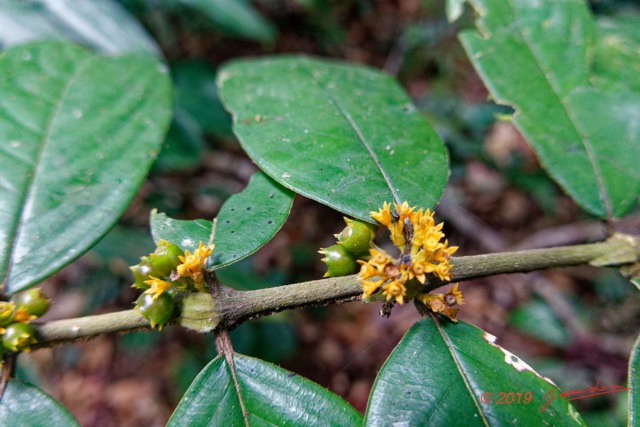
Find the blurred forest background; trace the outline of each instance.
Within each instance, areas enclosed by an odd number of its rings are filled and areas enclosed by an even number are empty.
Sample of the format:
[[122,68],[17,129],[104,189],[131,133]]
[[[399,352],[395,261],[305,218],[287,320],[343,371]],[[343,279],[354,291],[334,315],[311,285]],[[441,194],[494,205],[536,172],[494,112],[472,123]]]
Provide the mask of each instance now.
[[[230,119],[217,100],[215,82],[216,66],[237,57],[285,53],[316,55],[372,65],[396,77],[448,146],[452,169],[449,183],[436,212],[451,243],[460,246],[459,255],[589,242],[605,238],[605,226],[579,209],[547,176],[518,132],[508,121],[495,120],[510,110],[493,104],[456,38],[457,29],[472,22],[470,12],[460,23],[448,24],[442,0],[309,0],[205,1],[120,0],[122,7],[140,22],[156,42],[170,67],[175,89],[175,117],[164,148],[145,184],[117,226],[90,252],[45,282],[43,288],[55,301],[44,321],[132,308],[136,295],[128,267],[154,248],[148,228],[149,211],[154,208],[178,219],[213,218],[225,199],[243,189],[255,168],[232,135]],[[460,283],[466,302],[459,317],[497,336],[499,344],[519,356],[564,390],[589,387],[595,384],[626,385],[627,361],[640,327],[640,293],[614,271],[577,267],[520,275],[500,276]],[[162,426],[195,376],[217,353],[212,335],[200,335],[171,325],[160,331],[101,336],[93,341],[26,353],[19,358],[18,376],[41,387],[69,408],[83,426]],[[247,322],[231,332],[235,351],[273,362],[326,386],[363,412],[375,374],[406,330],[420,317],[411,304],[396,307],[389,319],[378,316],[379,304],[355,303],[293,311]],[[317,249],[333,244],[334,237],[343,227],[342,214],[297,195],[291,216],[273,240],[254,255],[219,272],[221,283],[242,290],[321,278],[325,271]],[[589,424],[605,426],[626,425],[626,393],[617,393],[573,402]],[[592,10],[600,17],[640,14],[638,1],[592,0]],[[614,227],[636,234],[640,228],[640,212],[638,208]]]

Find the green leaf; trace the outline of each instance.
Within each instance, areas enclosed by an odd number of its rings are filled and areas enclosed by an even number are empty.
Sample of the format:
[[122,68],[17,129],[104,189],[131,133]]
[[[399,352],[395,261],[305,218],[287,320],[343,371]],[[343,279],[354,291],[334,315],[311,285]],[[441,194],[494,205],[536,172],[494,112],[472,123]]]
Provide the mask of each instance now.
[[72,415],[58,402],[38,388],[15,379],[10,379],[0,401],[0,425],[7,426],[65,426],[77,426],[79,425]]
[[170,172],[171,171],[183,171],[195,169],[200,165],[204,149],[204,143],[202,131],[192,118],[183,111],[176,109],[173,119],[160,153],[156,161],[153,166],[154,171]]
[[592,68],[593,74],[591,79],[595,85],[610,90],[626,90],[630,89],[635,93],[640,93],[640,80],[638,76],[640,72],[640,15],[617,16],[616,19],[608,18],[602,18],[597,21],[597,42],[594,47]]
[[[259,171],[251,179],[248,185],[242,192],[230,197],[222,206],[217,217],[214,241],[215,247],[207,268],[216,269],[237,261],[251,254],[268,242],[283,225],[290,211],[294,195]],[[198,247],[199,242],[210,242],[212,233],[213,223],[207,220],[176,220],[154,211],[151,216],[151,230],[155,241],[162,239],[172,242],[183,249],[192,251]]]
[[136,19],[131,16],[117,1],[109,0],[72,2],[51,0],[12,1],[0,1],[0,47],[3,48],[36,40],[55,39],[75,41],[98,51],[106,53],[124,53],[138,51],[147,51],[160,57],[160,50],[154,41]]
[[3,143],[0,152],[0,198],[3,204],[0,213],[0,281],[5,284],[5,290],[13,293],[35,284],[78,257],[110,229],[136,193],[159,149],[171,114],[169,79],[166,70],[146,53],[114,58],[99,56],[73,45],[56,42],[47,42],[15,47],[5,52],[0,59],[0,139]]
[[[362,424],[362,417],[358,412],[339,397],[315,383],[269,363],[242,355],[234,354],[232,367],[221,354],[207,365],[194,381],[182,399],[168,423],[168,427],[189,425],[206,426],[254,426],[275,425],[279,426],[324,425],[356,426]],[[246,420],[243,416],[243,407],[246,412]]]
[[221,30],[231,35],[260,42],[269,43],[274,42],[276,35],[276,29],[273,24],[261,16],[248,2],[235,0],[179,0],[180,2],[197,10],[209,17]]
[[569,335],[565,327],[548,304],[541,300],[537,299],[532,299],[512,311],[510,320],[510,324],[523,333],[560,348],[564,348],[569,342]]
[[346,214],[370,221],[369,212],[380,208],[383,202],[404,202],[426,208],[432,207],[440,197],[448,175],[448,158],[442,142],[392,78],[379,71],[360,66],[325,60],[287,56],[274,58],[236,61],[224,67],[217,76],[223,103],[234,117],[234,130],[246,152],[267,174],[286,187]]
[[457,324],[431,318],[425,318],[414,325],[403,338],[384,364],[376,379],[371,393],[365,418],[365,426],[407,425],[463,425],[467,426],[508,425],[584,425],[582,419],[569,402],[561,398],[554,399],[544,406],[552,394],[559,396],[560,390],[547,379],[540,376],[524,362],[495,343],[495,337],[471,325],[461,322]]
[[[460,38],[467,53],[497,103],[509,104],[515,111],[513,121],[536,152],[543,166],[557,183],[586,210],[600,217],[620,217],[635,205],[640,191],[640,169],[636,166],[640,155],[640,94],[634,69],[638,69],[639,54],[615,55],[606,47],[607,39],[598,42],[593,18],[584,2],[572,0],[519,1],[497,0],[468,0],[479,14],[476,22],[477,30],[462,31]],[[614,85],[610,80],[621,78],[623,74],[610,72],[612,67],[628,67],[627,75],[634,75],[635,83],[617,81]],[[600,69],[595,77],[591,73],[591,59],[597,46],[596,64]],[[615,65],[603,67],[602,62],[613,60]],[[631,43],[632,36],[624,40]]]
[[231,118],[224,109],[219,99],[216,83],[216,70],[205,61],[195,60],[190,60],[171,65],[171,70],[174,82],[175,102],[175,108],[183,114],[187,114],[205,131],[217,136],[228,137],[232,135],[231,126]]
[[628,387],[630,388],[629,395],[629,426],[632,426],[640,417],[640,335],[635,343],[630,359],[629,365],[628,382]]

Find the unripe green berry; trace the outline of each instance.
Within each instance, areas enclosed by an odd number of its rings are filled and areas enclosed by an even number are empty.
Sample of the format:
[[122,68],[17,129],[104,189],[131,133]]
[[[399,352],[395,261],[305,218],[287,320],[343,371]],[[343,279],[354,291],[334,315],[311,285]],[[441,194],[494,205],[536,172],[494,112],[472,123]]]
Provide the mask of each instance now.
[[359,255],[368,253],[374,234],[368,224],[362,221],[345,218],[347,225],[340,234],[336,235],[339,244],[343,246],[347,251],[353,255]]
[[4,327],[12,323],[14,318],[15,310],[16,307],[14,302],[0,301],[0,327]]
[[327,264],[327,271],[323,277],[333,277],[344,276],[355,272],[357,264],[353,256],[345,250],[345,248],[341,245],[337,244],[323,249],[318,252],[326,256],[321,260]]
[[171,273],[181,262],[179,257],[184,255],[183,251],[177,246],[161,239],[154,253],[147,258],[152,271],[152,276],[162,278],[168,277]]
[[143,294],[136,300],[136,310],[146,319],[150,322],[152,327],[158,327],[160,330],[164,324],[171,318],[175,307],[175,303],[172,296],[165,292],[160,294],[154,299],[154,296],[150,294]]
[[146,260],[142,260],[139,264],[129,267],[133,274],[134,278],[134,282],[133,287],[141,289],[149,289],[150,285],[143,282],[150,280],[150,276],[152,271],[150,265]]
[[19,295],[15,300],[17,307],[21,308],[29,314],[39,317],[45,314],[49,307],[50,299],[43,294],[40,288],[34,288],[26,291]]
[[15,352],[24,351],[29,351],[31,345],[36,343],[35,332],[34,327],[27,323],[18,322],[8,325],[2,338],[3,347],[8,350]]

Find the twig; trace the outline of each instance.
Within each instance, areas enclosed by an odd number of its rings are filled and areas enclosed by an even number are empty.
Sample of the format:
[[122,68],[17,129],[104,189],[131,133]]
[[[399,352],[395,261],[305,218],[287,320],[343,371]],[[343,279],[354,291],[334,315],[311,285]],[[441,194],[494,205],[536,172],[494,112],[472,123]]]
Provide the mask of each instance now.
[[[252,291],[238,291],[222,286],[214,296],[207,293],[195,293],[184,298],[181,303],[181,317],[177,323],[188,328],[203,332],[231,329],[246,320],[273,314],[285,310],[303,307],[325,305],[356,300],[360,298],[363,290],[355,275],[324,279]],[[509,252],[453,258],[452,282],[500,274],[532,271],[550,268],[586,264],[603,257],[609,257],[608,265],[616,265],[616,255],[621,254],[619,264],[638,262],[640,243],[638,239],[630,236],[621,236],[599,243],[513,252]],[[90,338],[103,333],[129,331],[149,328],[148,322],[132,309],[114,313],[48,322],[37,327],[38,344],[33,347],[48,347],[70,341]],[[449,283],[431,279],[426,283],[425,290],[429,291]],[[635,261],[629,258],[630,254],[635,257]]]

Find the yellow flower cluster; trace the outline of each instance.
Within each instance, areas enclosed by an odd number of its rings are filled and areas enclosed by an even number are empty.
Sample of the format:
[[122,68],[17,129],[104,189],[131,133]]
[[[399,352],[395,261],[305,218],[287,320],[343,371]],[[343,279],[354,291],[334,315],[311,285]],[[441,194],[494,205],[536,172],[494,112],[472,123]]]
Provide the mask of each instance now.
[[[413,284],[419,286],[425,283],[428,274],[432,274],[444,281],[451,281],[451,255],[459,248],[449,245],[447,240],[443,240],[442,223],[436,225],[431,210],[416,209],[405,202],[401,205],[396,204],[392,205],[385,202],[379,212],[371,212],[371,217],[388,228],[391,234],[391,239],[401,252],[400,258],[395,259],[379,248],[370,249],[371,258],[367,261],[359,260],[361,267],[358,278],[363,286],[363,299],[381,290],[387,301],[392,300],[402,304],[407,296],[407,286]],[[432,311],[441,313],[454,320],[457,310],[451,306],[463,304],[463,299],[456,286],[446,295],[419,294],[416,298],[426,304]],[[436,301],[442,302],[442,309]]]
[[[192,289],[191,286],[194,285],[197,291],[203,291],[205,287],[203,270],[205,265],[206,259],[213,251],[215,245],[204,245],[202,241],[192,255],[188,250],[185,250],[184,256],[177,256],[181,263],[175,269],[177,273],[177,277],[171,276],[171,282],[159,278],[151,275],[149,280],[143,282],[151,286],[144,293],[153,295],[154,300],[167,290],[175,286],[179,290],[187,290]],[[192,280],[179,280],[183,278]]]
[[177,266],[177,273],[182,277],[191,277],[198,288],[202,287],[204,280],[203,270],[206,259],[212,252],[214,248],[214,245],[205,246],[201,241],[198,248],[191,254],[187,249],[185,252],[185,256],[179,256],[179,260],[183,263]]

